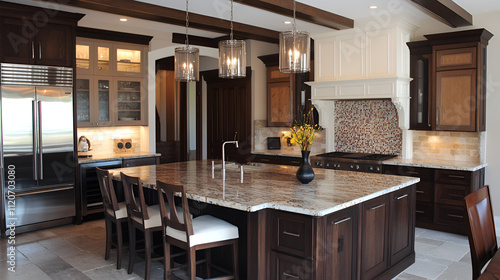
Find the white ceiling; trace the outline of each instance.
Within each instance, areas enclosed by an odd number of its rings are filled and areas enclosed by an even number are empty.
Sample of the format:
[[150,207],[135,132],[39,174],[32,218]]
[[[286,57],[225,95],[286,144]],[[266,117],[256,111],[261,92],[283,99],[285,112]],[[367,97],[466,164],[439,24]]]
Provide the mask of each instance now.
[[[404,13],[418,19],[427,19],[431,17],[423,12],[422,8],[408,0],[344,0],[340,1],[326,0],[300,0],[299,2],[350,18],[356,21],[369,18],[387,12],[389,3],[401,9]],[[119,22],[120,15],[114,15],[66,6],[59,6],[61,10],[83,13],[87,15],[79,22],[81,26],[142,34],[153,36],[158,40],[170,40],[171,32],[185,33],[184,27],[131,18],[125,23]],[[286,20],[290,20],[291,17],[274,14],[234,2],[234,21],[244,23],[278,31],[290,30],[292,26],[282,23]],[[230,15],[230,0],[189,0],[189,8],[191,12],[229,20]],[[495,11],[500,11],[500,0],[453,0],[458,4],[474,15]],[[186,2],[181,0],[135,0],[185,11]],[[333,30],[302,21],[297,21],[297,28],[315,34],[330,32]],[[190,28],[189,34],[208,37],[217,37],[225,34],[197,30]],[[38,6],[46,6],[51,4],[34,0],[3,0],[12,2]],[[374,4],[379,8],[373,11],[367,7]]]

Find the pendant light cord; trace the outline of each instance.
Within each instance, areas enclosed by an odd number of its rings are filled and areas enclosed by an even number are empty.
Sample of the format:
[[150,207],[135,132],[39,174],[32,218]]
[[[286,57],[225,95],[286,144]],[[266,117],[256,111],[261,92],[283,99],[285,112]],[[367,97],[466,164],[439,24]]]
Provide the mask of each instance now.
[[189,14],[188,10],[189,4],[188,5],[189,0],[186,0],[186,45],[189,49],[189,40],[188,35],[189,19]]
[[293,33],[297,32],[296,31],[296,2],[297,1],[293,0]]
[[233,0],[231,0],[231,6],[230,23],[230,40],[233,41]]

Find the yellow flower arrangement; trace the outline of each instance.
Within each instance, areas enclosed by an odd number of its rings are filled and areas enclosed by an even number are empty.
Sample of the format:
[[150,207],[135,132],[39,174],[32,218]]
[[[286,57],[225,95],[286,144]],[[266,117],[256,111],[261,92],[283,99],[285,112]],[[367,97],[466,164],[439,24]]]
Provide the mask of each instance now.
[[308,151],[311,147],[315,138],[319,134],[315,131],[321,131],[322,127],[316,124],[313,124],[313,115],[312,117],[313,108],[307,112],[309,113],[303,115],[303,120],[295,120],[294,123],[290,129],[291,133],[291,138],[290,142],[293,144],[298,144],[302,152],[303,151]]

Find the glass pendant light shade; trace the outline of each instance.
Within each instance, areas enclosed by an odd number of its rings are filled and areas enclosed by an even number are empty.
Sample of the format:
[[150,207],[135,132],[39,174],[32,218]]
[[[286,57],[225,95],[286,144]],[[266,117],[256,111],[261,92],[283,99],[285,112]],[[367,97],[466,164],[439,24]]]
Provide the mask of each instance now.
[[189,46],[183,46],[175,49],[175,80],[182,82],[199,81],[199,49]]
[[308,32],[300,32],[295,30],[293,31],[287,31],[280,33],[279,40],[279,71],[285,73],[304,73],[310,71],[310,37]]
[[246,77],[246,42],[242,40],[224,40],[219,42],[219,78],[233,78]]

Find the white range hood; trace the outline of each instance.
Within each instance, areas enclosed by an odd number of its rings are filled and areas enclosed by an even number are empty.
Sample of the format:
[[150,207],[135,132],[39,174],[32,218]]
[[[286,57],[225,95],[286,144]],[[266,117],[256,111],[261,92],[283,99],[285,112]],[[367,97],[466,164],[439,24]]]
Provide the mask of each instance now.
[[366,31],[360,34],[359,30],[343,33],[333,37],[315,38],[315,81],[306,83],[312,87],[311,98],[320,115],[320,125],[325,127],[327,151],[334,151],[334,120],[335,116],[334,109],[334,100],[390,99],[394,104],[398,112],[398,124],[402,132],[402,158],[412,158],[412,136],[409,127],[410,106],[409,85],[412,80],[409,76],[409,52],[406,42],[410,41],[414,27],[400,22],[393,27],[374,31]]

